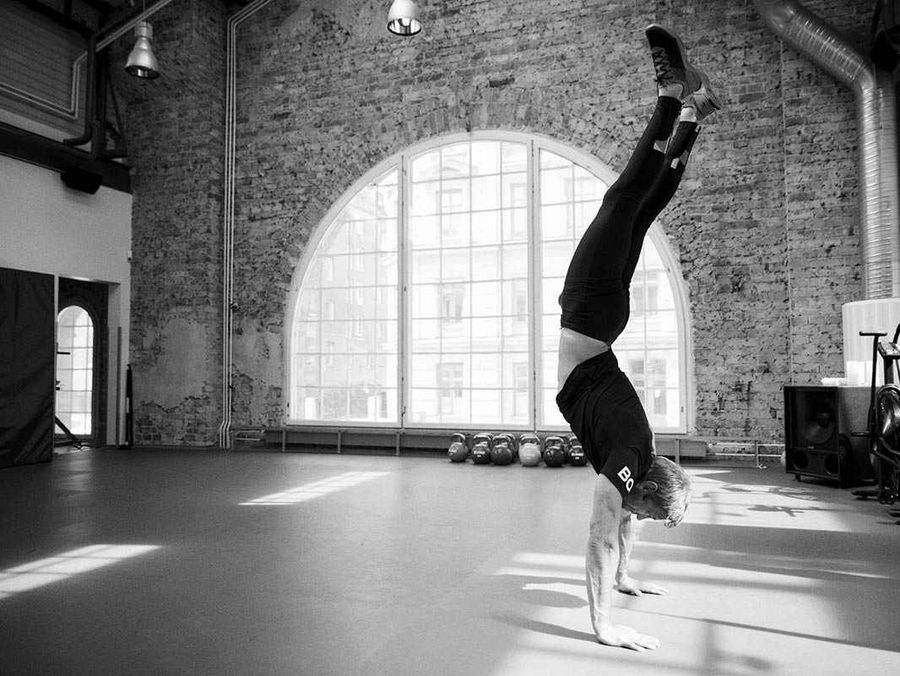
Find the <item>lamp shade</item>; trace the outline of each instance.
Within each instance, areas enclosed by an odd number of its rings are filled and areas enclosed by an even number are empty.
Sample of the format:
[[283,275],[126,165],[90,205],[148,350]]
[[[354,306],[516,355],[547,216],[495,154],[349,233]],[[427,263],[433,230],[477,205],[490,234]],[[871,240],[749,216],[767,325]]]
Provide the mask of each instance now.
[[403,36],[411,36],[416,34],[420,31],[422,27],[418,17],[419,15],[418,8],[413,0],[394,0],[389,11],[387,28],[392,33]]
[[151,43],[153,34],[151,24],[146,21],[139,21],[135,27],[136,42],[128,57],[125,68],[128,73],[136,77],[145,78],[154,78],[159,77],[158,62],[152,51]]

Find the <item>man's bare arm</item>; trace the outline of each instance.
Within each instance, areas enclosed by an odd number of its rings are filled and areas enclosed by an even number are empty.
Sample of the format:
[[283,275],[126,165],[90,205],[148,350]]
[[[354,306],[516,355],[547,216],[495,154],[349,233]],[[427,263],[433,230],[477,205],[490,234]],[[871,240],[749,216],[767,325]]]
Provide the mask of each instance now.
[[661,595],[668,593],[667,589],[654,583],[635,580],[629,576],[628,571],[632,548],[639,529],[632,515],[626,510],[622,510],[622,514],[619,529],[619,559],[615,582],[615,589],[622,593],[641,597],[644,593],[650,594]]
[[623,515],[622,498],[608,478],[601,474],[597,476],[586,561],[586,577],[589,606],[592,624],[598,640],[603,644],[639,650],[659,648],[659,641],[654,637],[641,634],[626,626],[611,624],[610,611],[614,580],[619,561],[619,533]]

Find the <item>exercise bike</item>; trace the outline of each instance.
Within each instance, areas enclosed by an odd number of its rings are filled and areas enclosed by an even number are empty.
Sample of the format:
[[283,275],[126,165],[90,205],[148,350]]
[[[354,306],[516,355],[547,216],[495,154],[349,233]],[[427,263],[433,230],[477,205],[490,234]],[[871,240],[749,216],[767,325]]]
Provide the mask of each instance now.
[[[900,498],[900,392],[898,370],[900,363],[900,347],[897,342],[900,337],[900,324],[897,325],[892,341],[881,340],[887,333],[861,331],[859,335],[873,338],[873,356],[870,403],[867,434],[871,457],[878,483],[877,487],[852,490],[852,494],[861,498],[876,497],[880,503],[891,505]],[[884,384],[880,387],[876,386],[877,364],[879,355],[883,364]]]

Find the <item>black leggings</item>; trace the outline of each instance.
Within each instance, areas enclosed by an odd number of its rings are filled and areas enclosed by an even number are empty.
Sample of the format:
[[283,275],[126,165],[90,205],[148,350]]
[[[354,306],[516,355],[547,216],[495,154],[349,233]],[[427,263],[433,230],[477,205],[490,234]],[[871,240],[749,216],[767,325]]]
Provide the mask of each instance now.
[[[684,163],[699,130],[695,123],[681,122],[671,136],[681,108],[680,100],[669,97],[660,97],[650,121],[622,174],[607,191],[597,214],[580,241],[570,263],[559,303],[562,309],[561,326],[602,341],[611,345],[624,329],[629,317],[629,289],[647,230],[675,193],[684,171]],[[669,139],[665,154],[655,149],[655,143]]]

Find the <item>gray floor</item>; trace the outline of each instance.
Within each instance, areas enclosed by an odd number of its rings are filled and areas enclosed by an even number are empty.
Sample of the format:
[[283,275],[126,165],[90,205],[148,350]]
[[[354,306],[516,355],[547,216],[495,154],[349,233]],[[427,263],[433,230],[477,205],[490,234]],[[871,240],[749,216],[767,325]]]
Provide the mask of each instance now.
[[229,674],[461,674],[587,674],[834,675],[900,673],[900,529],[882,505],[854,500],[846,490],[794,480],[777,468],[766,470],[693,467],[696,495],[685,523],[673,530],[651,522],[634,552],[633,573],[669,587],[666,597],[615,597],[614,619],[660,637],[661,649],[641,654],[598,646],[590,631],[581,572],[593,475],[590,470],[452,465],[442,459],[180,451],[94,450],[57,457],[51,465],[0,470],[0,675]]

